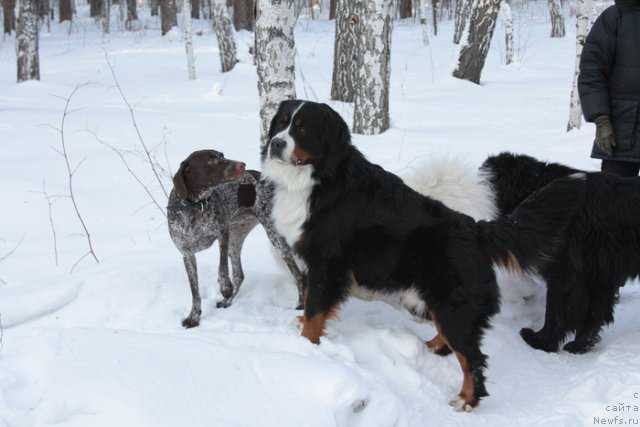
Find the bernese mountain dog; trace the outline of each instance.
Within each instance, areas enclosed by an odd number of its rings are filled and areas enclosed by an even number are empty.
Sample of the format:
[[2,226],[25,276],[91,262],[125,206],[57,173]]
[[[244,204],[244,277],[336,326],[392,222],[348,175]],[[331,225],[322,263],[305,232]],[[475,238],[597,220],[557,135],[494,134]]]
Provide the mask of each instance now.
[[300,256],[305,272],[305,306],[302,318],[302,336],[317,344],[324,333],[326,320],[332,318],[348,295],[353,282],[372,291],[385,293],[402,292],[411,295],[417,307],[427,308],[437,329],[437,336],[427,343],[430,350],[438,354],[454,353],[464,373],[460,394],[449,403],[458,411],[471,411],[487,393],[484,372],[487,360],[480,347],[483,334],[491,318],[499,309],[499,294],[493,268],[494,263],[514,269],[528,269],[555,255],[558,238],[582,197],[585,180],[579,175],[558,180],[523,203],[510,215],[494,221],[475,221],[470,217],[447,208],[443,203],[421,195],[404,184],[400,178],[369,162],[351,142],[349,129],[341,116],[327,105],[300,100],[282,102],[271,122],[267,144],[262,151],[263,176],[274,188],[272,217],[276,228]]
[[565,230],[565,237],[553,260],[541,266],[537,271],[547,283],[546,309],[544,325],[537,333],[528,327],[521,330],[521,336],[532,347],[549,352],[557,351],[560,343],[570,334],[575,332],[574,340],[564,345],[564,350],[574,353],[585,353],[599,341],[601,328],[612,322],[617,291],[630,279],[637,278],[640,274],[640,178],[624,178],[600,172],[585,173],[561,164],[543,162],[529,156],[505,152],[488,158],[480,169],[492,187],[499,214],[507,215],[514,211],[530,195],[559,178],[582,172],[586,178],[586,192],[573,218]]

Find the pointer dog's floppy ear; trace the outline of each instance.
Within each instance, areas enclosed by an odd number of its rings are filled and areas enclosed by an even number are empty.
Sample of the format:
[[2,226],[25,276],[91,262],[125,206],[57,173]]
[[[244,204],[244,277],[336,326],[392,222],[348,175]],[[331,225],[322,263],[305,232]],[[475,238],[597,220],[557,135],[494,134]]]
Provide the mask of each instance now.
[[188,170],[190,166],[188,160],[184,160],[186,161],[181,162],[178,172],[174,175],[173,180],[174,189],[176,194],[181,201],[187,198],[188,192],[185,182],[184,173]]

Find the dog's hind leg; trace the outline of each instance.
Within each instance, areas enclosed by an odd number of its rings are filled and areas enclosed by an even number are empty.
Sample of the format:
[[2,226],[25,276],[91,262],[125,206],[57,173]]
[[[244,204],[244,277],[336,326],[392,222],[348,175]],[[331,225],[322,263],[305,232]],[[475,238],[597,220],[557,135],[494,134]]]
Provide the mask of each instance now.
[[566,329],[568,328],[558,311],[563,309],[558,305],[571,303],[567,301],[560,301],[561,297],[558,288],[560,284],[565,285],[565,281],[564,277],[559,280],[545,277],[547,284],[545,319],[543,327],[537,333],[530,328],[525,328],[521,329],[520,334],[524,341],[533,348],[549,352],[556,352],[560,343],[566,335]]
[[612,322],[617,290],[627,281],[625,279],[609,282],[587,283],[586,289],[591,289],[588,304],[585,309],[581,314],[576,331],[576,335],[574,341],[569,342],[562,348],[566,351],[576,354],[580,354],[585,353],[600,341],[600,331],[603,326]]
[[436,338],[429,342],[440,341],[453,351],[460,364],[463,375],[463,382],[460,393],[453,399],[448,403],[457,411],[469,412],[479,404],[481,398],[489,395],[485,387],[485,379],[484,372],[487,356],[480,351],[480,339],[482,332],[478,322],[475,322],[467,316],[448,312],[444,313],[432,313],[432,317],[438,331]]
[[196,258],[194,254],[184,254],[183,259],[189,282],[192,296],[192,306],[190,314],[183,320],[182,325],[186,328],[190,328],[198,326],[199,324],[201,313],[201,299],[199,291],[197,267]]
[[223,307],[225,308],[231,305],[241,286],[244,280],[244,274],[241,261],[241,254],[245,238],[255,225],[255,222],[250,223],[246,223],[233,225],[230,231],[228,249],[228,254],[231,264],[233,275],[231,292],[227,295],[223,293],[224,299],[216,304],[219,308]]
[[228,307],[230,303],[226,303],[227,299],[233,296],[233,284],[229,276],[228,260],[229,246],[229,230],[224,228],[219,237],[219,250],[220,254],[219,258],[218,281],[220,291],[224,299],[216,304],[218,308],[224,308]]

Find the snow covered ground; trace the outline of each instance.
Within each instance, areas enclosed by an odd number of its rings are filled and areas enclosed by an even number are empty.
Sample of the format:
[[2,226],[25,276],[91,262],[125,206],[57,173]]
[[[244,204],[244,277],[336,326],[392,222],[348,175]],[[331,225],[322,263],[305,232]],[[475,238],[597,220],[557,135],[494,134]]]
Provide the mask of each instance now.
[[[135,120],[145,142],[154,149],[157,163],[172,171],[193,150],[212,147],[259,170],[257,77],[248,52],[249,34],[239,34],[240,64],[230,73],[220,75],[216,40],[205,23],[194,24],[203,33],[194,37],[198,79],[188,82],[184,49],[179,33],[160,38],[157,21],[148,19],[149,29],[133,33],[117,31],[103,38],[91,22],[78,22],[69,35],[56,23],[40,40],[41,81],[15,84],[14,38],[0,38],[0,281],[0,426],[72,426],[373,427],[442,425],[467,426],[581,426],[600,422],[640,424],[640,289],[635,282],[623,287],[614,325],[604,329],[602,342],[588,355],[549,354],[531,349],[517,335],[522,326],[541,326],[544,288],[502,277],[503,305],[484,341],[483,350],[489,355],[488,396],[474,413],[454,413],[446,402],[458,392],[462,378],[456,358],[434,356],[423,344],[435,334],[434,327],[384,303],[352,299],[345,304],[318,347],[304,340],[294,325],[296,294],[294,282],[271,256],[265,233],[257,227],[247,239],[243,254],[246,280],[232,308],[217,309],[217,247],[198,255],[204,297],[201,327],[186,331],[179,323],[190,309],[190,296],[181,257],[169,238],[164,216],[111,149],[96,139],[123,151],[132,169],[164,207],[166,199],[144,160],[135,128],[106,62],[107,54],[126,97],[135,108]],[[393,35],[391,106],[392,129],[379,136],[353,136],[355,144],[373,161],[398,174],[430,158],[451,154],[475,169],[487,156],[508,149],[594,171],[600,165],[588,157],[595,127],[585,124],[581,130],[565,133],[574,60],[574,20],[567,20],[568,37],[550,40],[545,4],[515,10],[518,64],[502,66],[502,31],[499,27],[479,86],[449,77],[456,57],[451,24],[444,23],[429,47],[423,46],[421,28],[412,21],[397,23]],[[329,103],[334,23],[300,18],[296,29],[298,97]],[[61,151],[60,127],[66,98],[83,83],[71,100],[64,130],[78,208],[88,228],[99,264],[87,256],[87,242],[68,195],[68,176]],[[331,103],[350,123],[352,105]],[[164,174],[164,185],[170,188],[170,175]]]

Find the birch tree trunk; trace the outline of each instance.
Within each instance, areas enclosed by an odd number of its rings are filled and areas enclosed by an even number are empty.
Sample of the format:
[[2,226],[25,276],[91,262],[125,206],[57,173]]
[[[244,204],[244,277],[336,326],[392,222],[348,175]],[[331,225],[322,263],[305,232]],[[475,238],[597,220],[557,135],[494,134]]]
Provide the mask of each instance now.
[[453,76],[458,78],[463,79],[479,84],[482,71],[484,66],[495,27],[497,17],[500,6],[500,0],[475,0],[468,25],[469,27],[465,34],[467,35],[466,39],[462,41],[457,68],[453,72]]
[[161,11],[161,32],[162,36],[166,35],[173,27],[177,27],[177,12],[175,0],[161,0],[160,7]]
[[503,22],[505,30],[505,64],[508,65],[514,62],[514,48],[513,25],[513,20],[511,8],[507,2],[503,1],[500,7],[500,11],[499,12]]
[[354,123],[353,128],[354,133],[372,135],[381,133],[389,129],[389,89],[392,22],[392,0],[366,0],[363,5],[361,28],[359,36],[360,53],[358,62],[359,68],[355,94]]
[[188,79],[191,80],[195,80],[196,78],[195,62],[194,55],[192,37],[192,27],[191,4],[191,0],[183,0],[183,18],[184,32],[185,46],[187,59]]
[[362,11],[362,0],[337,0],[335,27],[334,50],[334,57],[331,92],[331,99],[344,102],[353,102],[355,98],[355,82],[358,72],[358,58],[359,52],[358,33],[361,25],[360,24]]
[[562,14],[561,6],[559,0],[548,0],[548,4],[551,22],[552,23],[551,36],[553,38],[560,38],[565,36],[565,29],[564,18]]
[[420,18],[419,19],[422,30],[423,42],[426,47],[430,44],[428,29],[427,12],[427,0],[419,0],[419,14]]
[[258,77],[258,88],[260,99],[261,138],[261,150],[266,145],[270,122],[281,101],[295,99],[295,48],[293,26],[295,21],[293,0],[257,0],[257,17],[254,28],[255,36],[255,55]]
[[211,0],[213,26],[218,43],[221,67],[221,72],[227,72],[233,69],[235,65],[238,61],[236,56],[237,52],[232,23],[226,12],[225,0]]
[[38,28],[36,8],[36,0],[18,0],[18,18],[16,28],[16,47],[17,69],[17,82],[21,82],[29,80],[40,80],[38,37]]
[[432,0],[432,10],[433,26],[434,36],[437,37],[438,27],[438,4],[439,4],[438,0]]
[[110,33],[110,16],[112,0],[102,0],[102,5],[103,9],[101,18],[102,20],[102,24],[103,34],[107,34]]
[[578,0],[576,7],[576,47],[575,68],[570,99],[570,113],[567,128],[567,132],[575,128],[580,129],[582,118],[582,111],[577,86],[580,59],[586,37],[592,24],[590,19],[593,2],[592,0]]
[[454,44],[459,44],[462,37],[468,21],[471,8],[473,4],[473,0],[458,0],[456,9],[454,29],[454,35],[453,40]]

